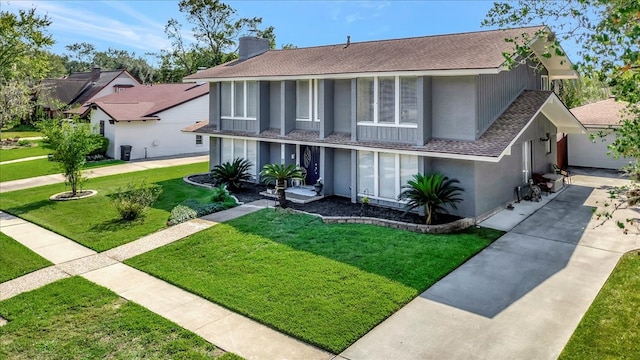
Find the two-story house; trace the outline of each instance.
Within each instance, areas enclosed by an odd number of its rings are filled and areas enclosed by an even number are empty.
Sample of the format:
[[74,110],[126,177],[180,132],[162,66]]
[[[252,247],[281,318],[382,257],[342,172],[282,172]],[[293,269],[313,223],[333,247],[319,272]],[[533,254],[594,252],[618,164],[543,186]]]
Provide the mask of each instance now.
[[[357,202],[365,194],[374,203],[398,207],[397,197],[403,184],[415,174],[439,171],[450,177],[459,179],[466,192],[456,214],[463,216],[480,217],[513,200],[515,187],[526,182],[533,172],[547,173],[556,158],[554,135],[558,132],[570,133],[583,131],[582,126],[549,88],[552,80],[577,77],[567,57],[538,57],[541,66],[535,66],[529,60],[511,69],[505,66],[504,52],[512,51],[512,45],[504,40],[526,33],[532,36],[543,26],[366,42],[347,42],[342,44],[285,50],[269,50],[268,40],[246,37],[240,40],[239,59],[186,77],[185,81],[210,81],[209,123],[190,127],[187,131],[209,136],[211,166],[242,156],[256,165],[253,170],[259,182],[259,170],[267,163],[297,164],[307,170],[307,185],[322,177],[324,195],[340,195]],[[543,52],[547,37],[530,44],[534,51]]]

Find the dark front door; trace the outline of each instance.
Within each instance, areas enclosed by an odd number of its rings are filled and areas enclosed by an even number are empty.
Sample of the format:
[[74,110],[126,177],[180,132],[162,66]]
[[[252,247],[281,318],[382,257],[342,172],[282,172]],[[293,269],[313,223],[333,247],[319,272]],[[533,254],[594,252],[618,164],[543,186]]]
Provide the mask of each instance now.
[[300,166],[306,170],[305,183],[311,185],[316,183],[320,176],[320,163],[320,148],[316,146],[312,146],[302,145],[300,149],[301,153],[300,162]]

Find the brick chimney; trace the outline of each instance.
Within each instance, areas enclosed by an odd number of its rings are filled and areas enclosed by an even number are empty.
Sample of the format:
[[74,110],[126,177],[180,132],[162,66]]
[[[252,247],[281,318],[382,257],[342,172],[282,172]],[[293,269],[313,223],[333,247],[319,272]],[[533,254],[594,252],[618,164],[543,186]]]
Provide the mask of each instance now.
[[246,36],[239,39],[239,60],[245,60],[258,55],[264,53],[270,49],[270,42],[268,39],[253,37]]
[[101,68],[96,66],[94,66],[91,71],[91,81],[96,81],[100,78]]

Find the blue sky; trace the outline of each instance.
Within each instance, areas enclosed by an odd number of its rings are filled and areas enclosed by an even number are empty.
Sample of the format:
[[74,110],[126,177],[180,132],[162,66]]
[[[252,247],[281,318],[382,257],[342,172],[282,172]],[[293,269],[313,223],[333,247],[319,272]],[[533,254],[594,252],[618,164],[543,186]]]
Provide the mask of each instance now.
[[[225,2],[237,10],[239,17],[263,17],[263,26],[275,26],[277,48],[289,42],[300,47],[342,43],[350,34],[352,42],[482,30],[480,24],[493,1],[475,0],[424,1],[258,1],[242,0]],[[40,14],[47,14],[53,22],[49,29],[57,43],[52,49],[54,53],[65,53],[64,46],[76,42],[88,42],[94,44],[100,52],[110,47],[132,51],[139,55],[149,52],[157,52],[170,45],[163,30],[167,20],[173,17],[186,24],[182,15],[178,10],[177,0],[102,1],[0,0],[0,10],[14,12],[35,7]],[[563,44],[571,59],[578,61],[572,44]],[[189,27],[185,26],[185,38],[190,39]]]

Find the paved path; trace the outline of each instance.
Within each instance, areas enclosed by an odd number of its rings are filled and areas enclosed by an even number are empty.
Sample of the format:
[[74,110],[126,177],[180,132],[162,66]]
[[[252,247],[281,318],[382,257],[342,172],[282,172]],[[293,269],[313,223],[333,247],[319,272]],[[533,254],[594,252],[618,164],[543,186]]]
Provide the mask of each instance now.
[[29,161],[40,159],[43,159],[48,157],[47,155],[43,155],[41,156],[36,156],[23,158],[5,161],[0,162],[0,165],[2,165],[14,163]]
[[0,284],[0,301],[27,291],[32,290],[63,278],[79,275],[95,283],[110,289],[124,298],[137,303],[195,333],[219,347],[249,359],[332,359],[334,355],[299,341],[168,283],[121,263],[121,261],[168,244],[215,225],[220,221],[226,221],[261,209],[266,206],[266,201],[258,201],[177,225],[154,233],[132,242],[101,253],[97,253],[57,234],[9,214],[0,212],[0,231],[26,246],[55,265]]
[[[612,220],[601,226],[591,216],[589,207],[606,198],[608,186],[624,184],[624,181],[583,176],[573,176],[573,184],[532,215],[509,226],[511,231],[430,288],[370,332],[342,353],[343,357],[353,360],[362,359],[556,359],[623,253],[640,247],[640,237],[632,235],[624,236]],[[617,218],[638,217],[638,212],[627,210],[616,214]],[[518,206],[507,216],[513,219],[513,213],[519,210]]]
[[[162,168],[208,161],[209,159],[208,155],[193,156],[135,161],[129,162],[125,164],[96,168],[85,171],[85,175],[91,178],[132,172],[158,168]],[[65,182],[64,175],[57,174],[36,177],[4,182],[0,183],[0,193],[59,183]]]

